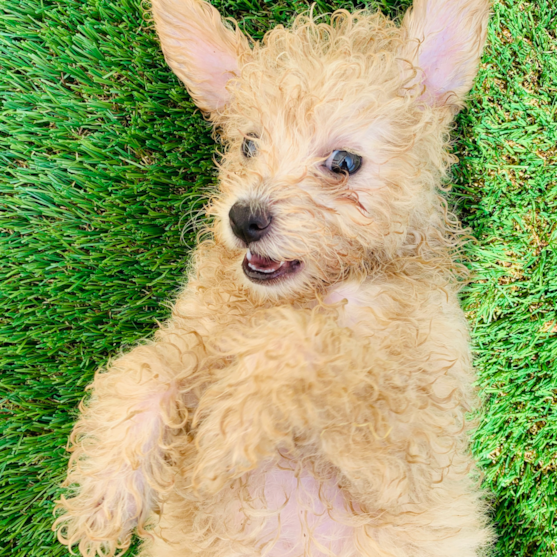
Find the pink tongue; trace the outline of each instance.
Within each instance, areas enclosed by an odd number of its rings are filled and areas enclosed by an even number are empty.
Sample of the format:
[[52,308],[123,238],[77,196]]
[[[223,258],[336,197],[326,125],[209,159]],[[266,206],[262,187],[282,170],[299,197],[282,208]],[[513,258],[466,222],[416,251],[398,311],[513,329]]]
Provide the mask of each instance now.
[[280,263],[264,257],[252,253],[251,261],[250,259],[248,263],[259,270],[270,271],[274,271],[278,269],[280,265]]

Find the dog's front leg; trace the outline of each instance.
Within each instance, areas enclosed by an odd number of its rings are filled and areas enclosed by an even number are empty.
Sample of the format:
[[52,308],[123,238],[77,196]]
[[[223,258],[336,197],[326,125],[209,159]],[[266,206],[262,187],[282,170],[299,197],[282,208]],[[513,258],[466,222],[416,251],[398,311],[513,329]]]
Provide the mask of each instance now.
[[158,498],[172,483],[172,468],[168,451],[177,441],[186,439],[186,435],[179,435],[188,419],[188,398],[193,395],[186,388],[195,368],[193,351],[180,350],[175,342],[162,342],[137,347],[113,363],[108,372],[98,373],[92,386],[92,396],[88,403],[82,406],[82,413],[72,435],[73,452],[68,476],[65,484],[71,488],[69,497],[63,497],[58,505],[65,511],[55,524],[61,542],[70,546],[78,544],[82,556],[104,555],[111,556],[129,545],[132,528],[137,527],[141,530]]
[[204,491],[217,492],[228,481],[256,468],[262,460],[277,453],[277,447],[287,452],[301,445],[320,445],[323,431],[340,427],[347,431],[354,425],[366,424],[367,436],[382,435],[386,425],[375,403],[379,395],[373,343],[338,325],[335,315],[286,308],[277,308],[265,312],[248,327],[237,328],[219,341],[219,349],[234,362],[222,371],[220,378],[204,394],[200,401],[195,421],[198,449],[196,465],[193,471],[193,486]]

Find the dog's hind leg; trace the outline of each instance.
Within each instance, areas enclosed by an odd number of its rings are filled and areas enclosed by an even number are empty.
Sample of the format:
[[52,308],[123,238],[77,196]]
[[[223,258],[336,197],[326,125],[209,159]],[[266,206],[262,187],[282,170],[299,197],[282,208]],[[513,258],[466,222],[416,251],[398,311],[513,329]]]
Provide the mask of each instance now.
[[451,493],[444,492],[445,502],[437,505],[429,503],[414,505],[414,511],[391,509],[391,513],[384,510],[371,513],[369,523],[355,529],[355,543],[360,557],[477,557],[489,554],[487,550],[493,539],[491,530],[487,527],[485,519],[482,515],[484,504],[479,500],[478,493],[474,494],[469,483],[465,481],[458,486],[453,483]]

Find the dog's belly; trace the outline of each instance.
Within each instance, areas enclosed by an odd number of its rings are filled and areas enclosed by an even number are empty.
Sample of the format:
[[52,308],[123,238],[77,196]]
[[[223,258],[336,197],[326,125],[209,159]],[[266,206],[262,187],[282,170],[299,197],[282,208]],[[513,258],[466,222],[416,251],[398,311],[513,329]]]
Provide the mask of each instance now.
[[354,554],[353,547],[353,527],[349,524],[350,516],[343,493],[333,480],[318,480],[306,469],[295,471],[291,466],[278,464],[266,467],[252,474],[250,481],[250,491],[259,508],[269,512],[257,537],[270,551],[264,553],[270,557],[347,557]]

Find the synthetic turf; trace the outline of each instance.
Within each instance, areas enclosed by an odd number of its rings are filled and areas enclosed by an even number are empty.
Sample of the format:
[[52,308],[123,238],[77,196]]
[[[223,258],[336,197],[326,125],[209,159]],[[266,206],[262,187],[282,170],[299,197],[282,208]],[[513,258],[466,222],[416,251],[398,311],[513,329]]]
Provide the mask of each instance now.
[[[209,128],[163,60],[152,26],[140,0],[0,0],[0,556],[47,557],[68,554],[51,533],[52,509],[66,465],[65,443],[80,400],[95,370],[110,357],[148,335],[168,314],[168,303],[179,289],[196,229],[186,224],[199,218],[204,196],[214,182],[215,145]],[[496,0],[483,65],[468,107],[458,118],[454,148],[461,161],[454,171],[453,200],[478,241],[467,249],[475,278],[462,297],[471,321],[484,408],[473,448],[485,472],[485,484],[494,494],[494,517],[500,537],[495,554],[507,557],[556,556],[557,380],[557,222],[557,3],[553,0]],[[309,8],[304,1],[215,0],[220,12],[233,16],[257,39],[276,23],[287,23],[295,12]],[[409,1],[384,0],[371,4],[394,16],[408,5]],[[320,2],[315,11],[360,5],[350,2]]]

